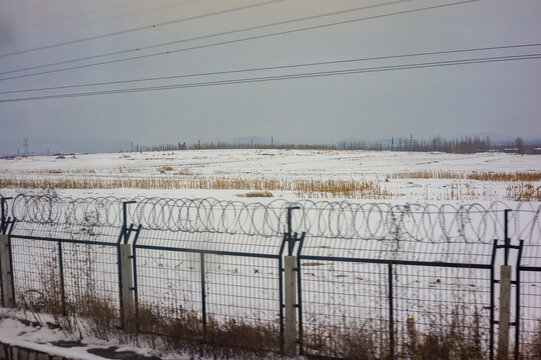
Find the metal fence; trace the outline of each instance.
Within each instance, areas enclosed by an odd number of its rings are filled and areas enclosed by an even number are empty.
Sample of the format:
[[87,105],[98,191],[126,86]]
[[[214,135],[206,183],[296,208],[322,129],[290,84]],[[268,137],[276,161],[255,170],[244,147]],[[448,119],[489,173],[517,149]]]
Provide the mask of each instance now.
[[[295,351],[301,354],[337,358],[353,358],[360,352],[379,358],[410,358],[423,352],[440,351],[456,355],[467,351],[473,358],[493,359],[498,351],[498,336],[509,312],[509,349],[514,358],[535,359],[541,355],[541,240],[540,208],[533,204],[521,204],[511,210],[503,203],[458,205],[325,202],[276,200],[266,204],[220,201],[212,199],[115,198],[111,197],[76,199],[44,195],[19,195],[12,199],[1,197],[2,211],[1,233],[7,235],[6,249],[1,249],[3,306],[30,306],[37,311],[55,311],[65,314],[75,311],[92,298],[109,304],[119,323],[125,326],[132,317],[138,332],[168,332],[169,327],[181,324],[192,334],[206,334],[212,331],[242,327],[265,334],[264,350],[283,352],[288,340],[287,326],[295,326]],[[287,317],[288,295],[284,277],[284,258],[295,256],[296,291],[293,295],[294,320]],[[512,268],[510,308],[502,302],[501,264]],[[128,264],[123,258],[123,246],[129,249]]]

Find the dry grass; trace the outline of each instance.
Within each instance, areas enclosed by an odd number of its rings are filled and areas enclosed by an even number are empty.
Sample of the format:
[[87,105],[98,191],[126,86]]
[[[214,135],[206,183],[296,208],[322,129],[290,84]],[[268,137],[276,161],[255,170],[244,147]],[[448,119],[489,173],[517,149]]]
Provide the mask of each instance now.
[[274,195],[269,191],[259,191],[257,192],[251,192],[243,194],[237,194],[237,196],[242,197],[248,198],[265,197],[273,197]]
[[252,179],[223,177],[219,178],[209,178],[197,177],[185,179],[167,178],[118,178],[114,179],[92,178],[57,178],[25,179],[14,177],[0,178],[0,188],[41,189],[113,189],[122,188],[145,189],[194,189],[227,190],[283,191],[293,191],[298,197],[317,198],[354,198],[377,199],[389,199],[396,195],[391,193],[377,181],[363,180],[291,180],[256,178]]
[[479,173],[475,172],[468,175],[468,179],[484,181],[490,181],[513,182],[536,181],[541,181],[541,172],[487,172]]
[[208,322],[205,334],[205,342],[215,351],[219,350],[223,356],[230,357],[237,351],[248,351],[261,354],[271,351],[279,351],[279,331],[275,323],[259,324],[254,324],[231,318],[221,323],[211,318]]
[[508,198],[517,201],[541,201],[541,186],[537,186],[533,184],[529,183],[522,182],[520,183],[514,183],[508,186],[506,192]]
[[439,326],[432,326],[426,333],[419,336],[419,341],[410,345],[408,352],[412,359],[419,360],[429,359],[434,360],[482,360],[486,358],[485,352],[482,348],[482,337],[486,336],[480,326],[480,315],[476,313],[469,317],[462,314],[455,309],[452,314],[450,323]]
[[494,181],[505,182],[541,181],[541,172],[538,171],[534,172],[474,172],[467,174],[462,173],[464,172],[442,171],[436,171],[438,170],[431,171],[425,170],[422,171],[394,173],[389,175],[388,177],[394,179],[433,179],[431,178],[440,179],[463,179],[496,182]]
[[465,175],[461,172],[443,171],[434,171],[422,170],[424,171],[406,172],[394,173],[389,175],[388,178],[397,179],[430,179],[434,178],[441,179],[464,179]]
[[386,345],[382,345],[382,340],[387,337],[373,328],[374,322],[367,322],[359,324],[343,324],[340,329],[326,325],[315,326],[305,335],[303,343],[307,353],[316,355],[326,358],[339,358],[357,360],[387,359],[388,355]]
[[[483,328],[481,316],[478,311],[468,312],[463,304],[455,306],[451,311],[440,308],[441,312],[431,314],[430,327],[425,322],[421,326],[424,330],[416,329],[415,318],[409,318],[403,323],[395,323],[395,344],[394,359],[429,360],[481,360],[488,359],[487,342],[489,328]],[[337,327],[326,324],[315,325],[305,332],[304,346],[308,354],[312,354],[324,358],[337,358],[357,360],[391,359],[389,344],[388,321],[383,319],[373,319],[362,321],[356,324],[346,319]],[[318,314],[312,321],[317,322],[322,315]]]
[[538,322],[537,327],[535,331],[529,340],[529,342],[524,351],[524,359],[541,359],[541,318]]
[[267,352],[278,352],[280,348],[279,339],[279,329],[272,323],[251,323],[231,318],[222,322],[217,321],[210,316],[205,328],[197,312],[181,308],[176,310],[174,317],[161,314],[158,309],[150,307],[140,306],[138,310],[139,319],[138,324],[138,333],[143,334],[151,334],[164,336],[171,349],[185,349],[202,354],[212,355],[222,358],[241,358],[248,354],[263,354]]

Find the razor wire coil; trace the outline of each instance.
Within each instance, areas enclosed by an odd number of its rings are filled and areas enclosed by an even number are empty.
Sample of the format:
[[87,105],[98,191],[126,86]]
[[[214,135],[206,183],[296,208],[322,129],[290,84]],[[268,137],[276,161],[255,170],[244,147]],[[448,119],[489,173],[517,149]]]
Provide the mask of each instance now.
[[[259,202],[225,201],[212,198],[152,198],[138,197],[134,198],[102,197],[73,198],[48,195],[37,195],[19,194],[11,202],[9,213],[19,221],[38,223],[60,223],[76,225],[122,226],[123,216],[123,201],[136,201],[127,206],[126,221],[150,230],[225,233],[264,236],[282,236],[287,230],[287,208],[294,206],[300,208],[292,212],[292,221],[294,232],[307,232],[305,236],[348,239],[398,239],[428,242],[490,242],[503,236],[504,210],[508,208],[507,204],[498,201],[485,205],[478,203],[454,205],[450,204],[428,204],[417,203],[395,204],[384,202],[373,202],[361,203],[346,201],[324,201],[302,200],[294,202],[278,199],[265,204]],[[541,232],[540,218],[541,206],[534,203],[519,203],[511,214],[509,221],[510,236],[532,241]]]

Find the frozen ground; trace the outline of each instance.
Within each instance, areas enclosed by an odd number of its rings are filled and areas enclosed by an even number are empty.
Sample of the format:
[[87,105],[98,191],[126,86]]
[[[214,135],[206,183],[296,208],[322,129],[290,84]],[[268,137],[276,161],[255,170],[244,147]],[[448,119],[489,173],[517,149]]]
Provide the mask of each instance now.
[[[541,156],[497,153],[464,154],[352,151],[284,150],[194,150],[160,152],[95,154],[68,156],[62,159],[52,156],[40,156],[0,161],[0,178],[35,179],[97,179],[103,181],[119,179],[172,179],[179,180],[227,178],[305,180],[362,180],[373,181],[392,194],[391,199],[413,201],[482,201],[505,200],[508,183],[458,179],[441,179],[435,178],[423,179],[393,178],[393,175],[424,171],[448,172],[459,174],[467,174],[475,172],[541,172]],[[59,194],[80,197],[101,195],[163,197],[213,197],[224,200],[243,199],[237,196],[243,190],[171,189],[93,189],[59,190]],[[292,191],[273,191],[274,196],[293,200],[300,196]],[[18,189],[0,189],[4,195],[13,195]],[[540,186],[541,182],[536,182],[534,186]]]
[[[125,359],[150,360],[160,359],[167,360],[186,360],[194,358],[189,353],[180,351],[172,352],[163,352],[150,348],[146,338],[142,335],[138,341],[125,339],[112,335],[110,340],[105,340],[86,334],[84,326],[81,327],[81,332],[76,334],[67,334],[58,329],[49,327],[47,323],[54,324],[52,317],[44,314],[31,315],[17,311],[3,309],[0,318],[0,342],[45,353],[54,356],[60,356],[73,359],[84,360]],[[205,357],[200,357],[201,360],[208,359]]]
[[[509,199],[506,194],[510,182],[439,178],[395,178],[401,174],[425,171],[444,172],[461,175],[477,172],[541,172],[541,156],[494,153],[471,154],[415,153],[352,151],[242,150],[201,150],[164,152],[99,154],[68,156],[63,159],[52,157],[34,157],[0,161],[0,178],[61,180],[66,179],[94,179],[102,181],[121,179],[220,179],[224,178],[306,180],[372,180],[394,195],[384,201],[399,205],[407,202],[437,204],[462,204],[481,203],[484,207],[493,201],[504,201],[496,208],[501,212],[505,205],[513,209],[527,207],[529,211],[520,212],[516,219],[520,220],[519,233],[529,235],[528,240],[534,240],[535,246],[525,252],[526,261],[539,261],[538,226],[529,220],[539,208],[539,202],[520,204]],[[363,266],[308,264],[304,263],[305,313],[339,322],[338,315],[349,312],[352,317],[364,318],[366,311],[372,311],[371,303],[379,309],[386,279],[384,269]],[[402,300],[397,302],[401,318],[428,311],[418,304],[409,304],[409,300],[430,299],[426,306],[445,303],[452,294],[461,296],[469,303],[488,303],[488,279],[476,273],[438,272],[431,268],[425,271],[416,269],[396,279]],[[149,189],[120,188],[116,189],[82,189],[56,190],[59,195],[77,198],[94,196],[188,198],[212,197],[216,199],[266,203],[281,198],[290,201],[297,201],[300,195],[292,191],[273,191],[274,198],[246,198],[237,196],[248,190],[174,189]],[[174,255],[164,260],[162,254],[140,253],[141,301],[166,306],[180,298],[174,291],[169,298],[154,288],[158,270],[166,285],[173,284],[184,276],[198,275],[197,260]],[[210,286],[226,283],[239,285],[233,277],[242,276],[261,283],[274,291],[257,293],[258,304],[249,304],[248,310],[269,308],[269,317],[276,313],[276,274],[268,270],[269,279],[260,279],[262,271],[251,263],[222,259],[209,261],[208,279]],[[389,243],[374,241],[374,248],[360,248],[359,244],[367,246],[373,243],[347,240],[334,241],[333,249],[319,241],[330,241],[316,231],[322,226],[326,232],[344,232],[331,227],[339,224],[343,227],[345,218],[334,216],[336,209],[324,207],[324,211],[316,208],[307,213],[315,236],[307,240],[306,252],[324,251],[325,255],[362,256],[364,251],[381,254]],[[431,251],[433,245],[413,242],[411,252],[403,252],[405,257],[418,253],[432,258],[425,260],[473,261],[472,257],[480,257],[482,244],[473,245],[455,241],[456,236],[451,236],[452,241],[436,242],[440,252]],[[240,303],[238,290],[220,288],[214,295],[221,300],[211,311],[229,316],[246,317],[244,306],[237,313],[234,306]],[[433,218],[414,213],[403,224],[412,224],[412,229],[425,230],[440,240],[439,229],[432,222],[457,227],[451,210],[450,221],[440,221],[445,217],[438,213]],[[537,289],[538,280],[533,280],[528,298],[522,297],[530,320],[539,318],[539,307],[535,306],[541,297]],[[486,230],[484,221],[478,221],[482,226],[467,228],[467,232],[483,233],[478,238],[487,239],[501,238],[502,226],[498,225],[495,236],[490,228]],[[0,188],[0,193],[6,197],[21,192],[41,192],[41,189]],[[366,228],[380,228],[367,220],[356,223],[360,235]],[[468,248],[465,259],[452,259],[455,254],[464,255],[457,247]],[[249,281],[244,284],[246,292],[253,292],[255,288]],[[375,199],[347,199],[353,202],[375,202]],[[184,263],[187,268],[182,275],[177,268]],[[316,221],[321,213],[325,221],[322,225]],[[363,300],[356,297],[362,293],[371,295]],[[19,253],[26,255],[26,247],[21,245]],[[472,210],[473,219],[483,215]],[[363,211],[356,211],[355,216],[364,216]],[[274,306],[267,306],[265,301],[272,301]],[[322,296],[322,285],[327,290]],[[525,330],[534,326],[528,323]],[[541,186],[538,180],[533,186]]]

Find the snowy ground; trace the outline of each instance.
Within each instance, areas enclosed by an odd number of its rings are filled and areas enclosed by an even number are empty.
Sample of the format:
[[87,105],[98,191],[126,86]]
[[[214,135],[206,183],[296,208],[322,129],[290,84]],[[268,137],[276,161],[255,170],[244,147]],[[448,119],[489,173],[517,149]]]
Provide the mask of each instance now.
[[[326,180],[331,179],[375,181],[392,194],[392,199],[412,201],[489,201],[505,199],[508,183],[458,179],[395,179],[393,174],[427,171],[435,171],[465,174],[476,172],[532,172],[541,170],[541,156],[498,153],[463,154],[351,151],[283,150],[196,150],[160,152],[91,154],[71,156],[61,159],[51,156],[40,156],[0,161],[0,178],[34,179],[71,179],[76,178],[110,180],[131,178],[136,179],[186,179],[217,178]],[[99,190],[85,189],[81,190],[60,190],[59,194],[77,197],[98,195],[180,197],[213,197],[226,200],[239,200],[238,194],[243,192],[238,190],[164,189],[106,189]],[[283,197],[289,200],[297,198],[298,194],[288,191],[273,191],[274,197]],[[0,189],[4,195],[13,195],[17,189]]]
[[[447,172],[462,175],[478,172],[541,172],[541,156],[497,153],[468,154],[416,153],[349,151],[247,150],[201,150],[188,151],[78,155],[59,159],[55,157],[37,157],[0,160],[0,178],[33,179],[89,179],[110,180],[130,178],[137,179],[209,179],[223,178],[307,180],[366,180],[375,182],[394,195],[384,202],[402,204],[408,202],[437,204],[463,204],[480,203],[486,207],[493,201],[504,201],[496,209],[528,207],[528,211],[520,212],[517,217],[522,225],[513,228],[533,230],[515,232],[528,235],[534,246],[525,250],[525,261],[539,261],[538,225],[529,222],[541,203],[520,204],[507,198],[506,191],[510,183],[457,179],[433,178],[394,178],[398,174],[426,171]],[[365,312],[374,310],[368,305],[377,303],[386,280],[384,270],[363,265],[350,267],[330,263],[318,268],[311,264],[303,275],[305,298],[305,314],[311,314],[338,321],[335,315],[351,311],[351,317],[365,318]],[[488,283],[485,275],[440,272],[431,268],[410,274],[404,269],[404,277],[395,279],[401,290],[396,292],[403,298],[400,315],[404,320],[412,312],[422,315],[424,308],[408,303],[409,299],[430,299],[427,306],[444,303],[450,293],[462,295],[467,303],[487,303]],[[196,198],[212,197],[221,200],[269,203],[277,198],[292,201],[298,201],[300,196],[292,191],[273,191],[274,198],[250,198],[238,197],[247,190],[175,189],[146,189],[120,188],[116,189],[81,189],[57,190],[58,195],[76,198],[99,196],[135,197]],[[164,262],[162,256],[142,253],[141,272],[142,299],[145,300],[145,277],[148,280],[146,301],[170,301],[154,287],[155,269],[172,284],[179,279],[178,264],[186,260],[186,266],[192,266],[186,259],[173,257]],[[474,245],[455,240],[456,236],[449,243],[437,244],[439,252],[432,251],[431,244],[411,242],[411,252],[403,251],[404,258],[416,254],[427,254],[431,261],[473,261],[472,257],[486,256],[478,262],[489,261],[483,244]],[[312,235],[306,242],[306,251],[342,252],[362,257],[363,251],[382,252],[386,243],[373,241],[374,245],[366,241],[334,241],[331,250],[327,244],[319,244],[330,239]],[[227,263],[222,259],[209,269],[209,286],[219,285],[225,282],[234,283],[231,277],[238,276],[260,282],[262,271],[255,271],[251,263],[239,267],[239,261]],[[244,307],[236,313],[233,306],[239,304],[237,289],[221,289],[214,294],[222,301],[210,311],[240,317],[246,316]],[[269,293],[258,293],[255,297],[259,304],[247,307],[252,309],[270,308],[271,317],[276,311],[277,277],[271,270],[266,271],[272,275],[264,287],[273,290]],[[425,221],[431,234],[439,229],[430,221],[441,221],[442,215],[431,218],[413,214],[410,221],[414,229],[424,229]],[[538,303],[541,293],[532,290],[524,304],[529,304],[527,319],[540,318]],[[479,225],[466,230],[481,232],[483,241],[501,237],[502,228],[499,224],[495,234]],[[326,208],[325,213],[316,208],[308,217],[323,213],[330,218],[329,224],[344,224],[344,218],[333,218],[335,209]],[[2,196],[11,196],[23,192],[39,193],[41,189],[25,190],[9,188],[0,190]],[[467,248],[470,253],[467,259],[452,259],[453,254],[463,256],[464,252],[459,247]],[[374,202],[374,199],[348,199],[356,203]],[[247,292],[253,292],[255,287],[249,283],[243,283]],[[272,306],[263,306],[262,297],[273,302]],[[355,297],[361,293],[372,295],[363,300]],[[196,266],[185,273],[191,276],[194,270],[199,277]],[[455,284],[456,279],[465,279],[471,282]],[[359,223],[359,235],[365,229],[363,223]],[[321,286],[328,286],[327,291],[321,296]],[[174,303],[179,298],[176,293],[171,298]],[[442,222],[454,226],[454,220]],[[431,241],[442,237],[436,233]],[[526,329],[530,330],[534,323],[528,323]],[[541,186],[541,181],[536,181],[533,186]],[[531,281],[532,286],[537,286],[537,281]],[[384,315],[386,309],[378,307]],[[474,217],[483,215],[472,212]],[[141,241],[146,241],[143,233]],[[483,219],[479,224],[486,225]],[[360,236],[358,240],[367,240]],[[309,328],[310,322],[304,323]]]
[[52,324],[52,318],[46,315],[41,314],[31,315],[15,311],[3,309],[0,321],[0,342],[33,350],[49,354],[55,356],[61,356],[81,360],[102,360],[106,358],[92,354],[92,349],[107,349],[111,347],[117,348],[116,352],[129,352],[133,355],[123,358],[134,358],[139,355],[141,358],[159,355],[164,359],[189,359],[189,354],[169,354],[163,355],[147,347],[124,344],[117,339],[110,341],[101,340],[91,336],[76,334],[69,335],[58,329],[49,327],[46,323]]

